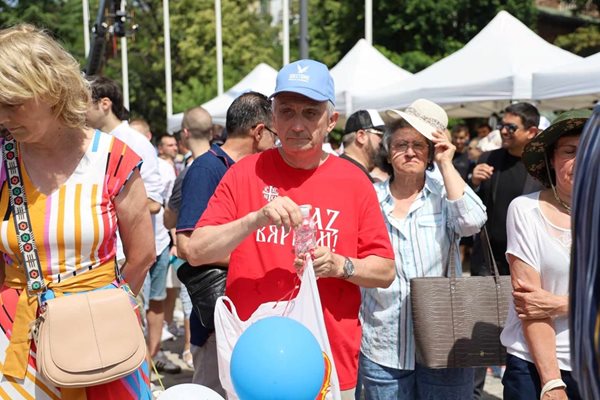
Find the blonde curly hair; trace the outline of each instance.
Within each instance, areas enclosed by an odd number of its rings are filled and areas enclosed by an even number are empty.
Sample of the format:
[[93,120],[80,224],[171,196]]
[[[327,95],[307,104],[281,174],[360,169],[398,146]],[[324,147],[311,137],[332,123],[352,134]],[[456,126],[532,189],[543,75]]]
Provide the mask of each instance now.
[[50,104],[56,117],[66,126],[72,128],[80,128],[84,126],[87,108],[91,98],[91,91],[88,83],[84,78],[78,62],[56,41],[45,32],[29,24],[20,24],[0,31],[0,105],[19,105],[30,99],[42,100]]

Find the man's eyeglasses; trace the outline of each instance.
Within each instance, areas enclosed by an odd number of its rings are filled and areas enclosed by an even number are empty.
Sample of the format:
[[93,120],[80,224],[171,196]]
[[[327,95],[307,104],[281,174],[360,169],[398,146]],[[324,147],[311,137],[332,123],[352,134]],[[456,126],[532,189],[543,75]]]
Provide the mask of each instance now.
[[[270,128],[265,124],[263,124],[264,129],[265,129],[269,132],[274,136],[277,137],[277,133]],[[257,124],[253,126],[252,125],[251,129],[255,129],[259,124]]]
[[275,136],[277,136],[277,133],[270,128],[268,126],[264,125],[264,128],[268,131]]
[[428,149],[428,144],[421,142],[412,142],[400,141],[402,142],[391,143],[391,149],[396,152],[401,153],[405,153],[410,147],[415,153],[419,153],[421,154],[425,153]]
[[501,133],[503,129],[506,129],[509,134],[514,134],[519,128],[516,124],[512,123],[506,123],[500,122],[496,127]]

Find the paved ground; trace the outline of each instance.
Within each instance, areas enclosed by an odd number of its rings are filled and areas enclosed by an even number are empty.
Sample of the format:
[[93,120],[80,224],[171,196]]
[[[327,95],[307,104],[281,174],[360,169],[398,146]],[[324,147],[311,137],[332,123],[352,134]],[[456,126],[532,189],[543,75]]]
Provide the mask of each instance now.
[[[182,372],[178,374],[168,374],[160,375],[165,388],[178,384],[191,382],[193,372],[181,359],[181,354],[183,347],[183,340],[179,338],[176,340],[163,342],[163,349],[169,358],[171,360],[182,367]],[[482,400],[502,400],[502,385],[500,380],[488,374],[484,388],[485,394]],[[159,383],[154,374],[152,382],[159,388]]]

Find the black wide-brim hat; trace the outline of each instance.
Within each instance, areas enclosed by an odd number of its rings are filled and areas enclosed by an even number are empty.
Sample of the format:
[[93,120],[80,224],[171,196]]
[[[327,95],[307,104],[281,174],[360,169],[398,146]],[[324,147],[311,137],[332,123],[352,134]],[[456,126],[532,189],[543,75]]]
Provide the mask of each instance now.
[[583,126],[592,115],[592,110],[573,110],[562,113],[555,119],[551,125],[540,133],[530,142],[526,146],[522,156],[522,160],[529,174],[542,183],[545,187],[551,187],[551,182],[548,172],[549,168],[546,164],[551,158],[550,154],[546,157],[547,150],[562,136],[577,130],[581,131]]

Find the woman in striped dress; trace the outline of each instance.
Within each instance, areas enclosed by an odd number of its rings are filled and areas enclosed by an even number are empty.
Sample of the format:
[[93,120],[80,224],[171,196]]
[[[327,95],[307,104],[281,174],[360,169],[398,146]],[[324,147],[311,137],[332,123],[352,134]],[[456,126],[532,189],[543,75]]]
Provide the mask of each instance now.
[[[86,110],[90,99],[90,91],[75,59],[45,33],[29,25],[21,25],[0,31],[0,127],[6,140],[15,139],[20,173],[43,277],[53,293],[81,292],[83,288],[96,289],[121,285],[116,279],[114,263],[116,234],[118,228],[128,257],[123,271],[133,295],[140,290],[149,265],[154,261],[153,232],[144,189],[139,173],[140,159],[131,149],[114,137],[85,127]],[[112,382],[82,389],[63,389],[54,387],[36,371],[35,348],[29,337],[29,325],[38,305],[37,300],[31,301],[25,290],[26,280],[17,239],[3,159],[0,175],[0,266],[3,282],[0,292],[0,398],[19,399],[150,399],[149,372],[146,363],[130,375]]]

